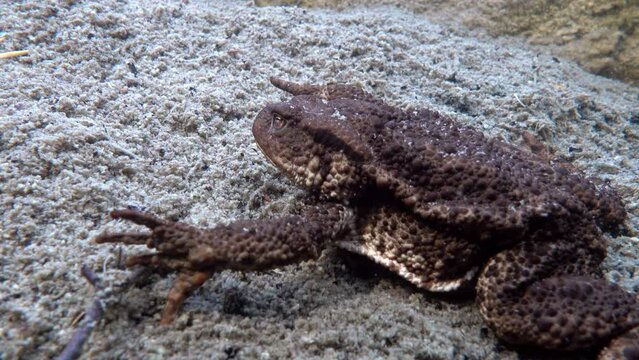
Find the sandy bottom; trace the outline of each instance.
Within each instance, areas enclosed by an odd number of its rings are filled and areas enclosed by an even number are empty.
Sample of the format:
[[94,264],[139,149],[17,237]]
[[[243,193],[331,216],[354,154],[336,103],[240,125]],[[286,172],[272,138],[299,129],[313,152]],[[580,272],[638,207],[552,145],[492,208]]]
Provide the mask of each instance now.
[[[128,272],[117,268],[122,254],[138,253],[144,249],[92,244],[91,238],[105,230],[130,228],[128,224],[111,222],[106,215],[111,209],[135,206],[169,218],[203,226],[289,212],[301,194],[267,162],[253,143],[250,131],[252,119],[265,103],[281,100],[285,96],[267,83],[270,75],[301,81],[354,83],[400,107],[432,107],[513,143],[519,143],[522,130],[529,130],[588,174],[610,180],[621,192],[629,209],[628,235],[612,239],[605,274],[630,291],[639,292],[639,175],[639,88],[585,73],[573,63],[508,39],[497,40],[391,8],[357,9],[341,13],[280,7],[257,8],[246,2],[164,1],[67,1],[55,7],[39,1],[2,2],[0,6],[7,39],[0,44],[0,51],[30,49],[30,56],[0,61],[0,206],[2,210],[0,256],[0,359],[50,358],[58,354],[74,332],[77,320],[93,297],[94,289],[80,276],[80,266],[87,263],[110,285],[123,280]],[[471,299],[449,299],[422,292],[396,277],[329,250],[319,260],[258,274],[221,272],[189,299],[173,326],[158,327],[158,319],[171,279],[152,278],[114,300],[85,348],[86,359],[299,358],[536,359],[544,355],[520,353],[498,342],[481,318]]]

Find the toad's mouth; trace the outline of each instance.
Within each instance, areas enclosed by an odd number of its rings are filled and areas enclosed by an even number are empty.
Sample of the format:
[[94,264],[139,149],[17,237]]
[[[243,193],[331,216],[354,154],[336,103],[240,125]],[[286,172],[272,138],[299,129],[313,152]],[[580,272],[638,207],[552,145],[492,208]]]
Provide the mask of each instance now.
[[[320,171],[315,167],[310,164],[302,165],[297,165],[290,161],[286,161],[286,158],[271,156],[265,151],[256,139],[256,145],[272,165],[287,176],[296,185],[308,188],[316,188],[320,187],[324,179]],[[315,171],[311,170],[315,168]]]
[[255,143],[258,148],[267,160],[274,166],[279,169],[280,169],[280,165],[279,167],[275,162],[262,147],[259,142],[259,141],[256,140]]

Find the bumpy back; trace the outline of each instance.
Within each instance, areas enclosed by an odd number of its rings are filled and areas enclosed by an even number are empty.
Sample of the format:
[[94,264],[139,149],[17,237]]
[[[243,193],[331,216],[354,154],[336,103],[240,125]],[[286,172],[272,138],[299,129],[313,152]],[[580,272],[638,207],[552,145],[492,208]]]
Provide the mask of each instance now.
[[625,210],[617,194],[609,187],[602,184],[597,188],[595,181],[586,178],[565,166],[549,164],[546,160],[498,140],[488,138],[475,129],[463,126],[450,118],[429,110],[406,113],[401,119],[388,121],[381,127],[371,143],[380,166],[368,168],[380,186],[389,188],[403,203],[425,218],[458,224],[470,230],[480,230],[480,236],[492,236],[496,232],[505,231],[516,237],[529,229],[531,221],[548,222],[560,222],[565,218],[580,217],[595,219],[604,228],[615,227],[625,219]]

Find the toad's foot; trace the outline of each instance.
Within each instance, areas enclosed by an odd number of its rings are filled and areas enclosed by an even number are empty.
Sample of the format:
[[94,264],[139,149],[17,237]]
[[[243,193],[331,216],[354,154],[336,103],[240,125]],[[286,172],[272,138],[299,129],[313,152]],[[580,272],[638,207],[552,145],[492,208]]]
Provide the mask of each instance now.
[[[639,325],[639,303],[636,298],[616,285],[591,277],[589,273],[594,267],[588,264],[588,253],[570,243],[525,243],[497,254],[488,262],[478,280],[477,297],[482,315],[501,338],[511,343],[532,345],[548,349],[565,350],[583,349],[603,345],[612,340],[606,350],[600,355],[600,359],[609,359],[606,354],[639,354],[639,330],[630,330]],[[599,259],[593,259],[592,264],[598,263]]]
[[287,81],[277,77],[271,77],[270,82],[278,88],[296,96],[299,95],[312,95],[320,97],[326,100],[331,100],[341,98],[378,102],[372,95],[358,87],[340,84],[315,85],[311,84],[300,84]]
[[613,360],[624,359],[628,360],[639,359],[639,325],[631,330],[613,340],[599,355],[598,360]]
[[307,207],[303,216],[289,216],[278,219],[239,221],[231,224],[208,229],[201,229],[181,223],[164,220],[149,214],[133,210],[124,210],[112,211],[111,216],[115,219],[124,219],[149,228],[148,232],[102,234],[94,240],[98,243],[119,243],[127,245],[144,245],[157,251],[153,253],[133,256],[126,261],[127,268],[139,265],[148,267],[159,273],[178,272],[177,276],[168,295],[167,303],[164,309],[161,320],[163,324],[171,323],[184,300],[199,287],[216,271],[224,269],[249,270],[264,270],[317,257],[326,244],[350,229],[351,217],[349,211],[338,205]]

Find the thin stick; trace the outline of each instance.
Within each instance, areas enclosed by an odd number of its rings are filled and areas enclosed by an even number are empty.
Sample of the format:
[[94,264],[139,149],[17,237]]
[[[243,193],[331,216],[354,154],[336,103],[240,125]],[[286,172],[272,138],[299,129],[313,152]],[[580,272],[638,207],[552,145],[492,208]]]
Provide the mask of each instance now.
[[101,280],[93,271],[90,267],[85,264],[83,264],[81,268],[81,273],[87,280],[92,285],[97,288],[101,290],[102,288],[100,281]]
[[12,51],[8,52],[0,53],[0,59],[18,57],[18,56],[27,55],[29,52],[29,50],[21,50],[17,51]]
[[73,360],[77,359],[81,356],[84,343],[87,341],[96,325],[100,322],[104,312],[106,299],[116,293],[123,292],[140,278],[147,270],[143,268],[137,269],[130,274],[121,286],[117,288],[105,289],[101,282],[101,279],[87,265],[83,265],[81,269],[82,274],[92,286],[94,286],[98,291],[95,298],[90,307],[86,310],[86,315],[81,324],[77,329],[73,336],[62,352],[57,358],[57,360]]

